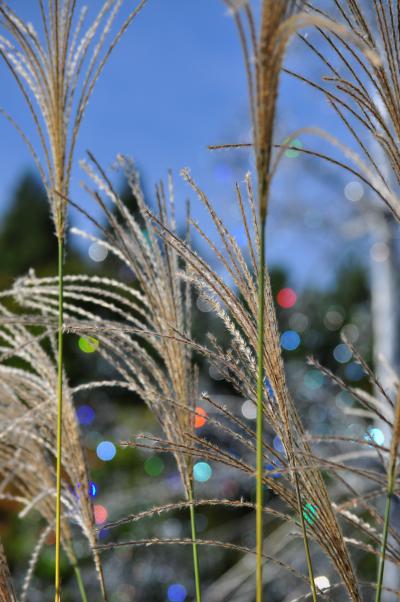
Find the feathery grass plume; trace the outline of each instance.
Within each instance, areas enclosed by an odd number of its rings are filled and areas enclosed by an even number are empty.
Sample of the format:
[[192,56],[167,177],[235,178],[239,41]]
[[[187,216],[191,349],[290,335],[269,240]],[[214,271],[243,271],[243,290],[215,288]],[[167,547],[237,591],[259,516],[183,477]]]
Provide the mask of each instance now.
[[[40,335],[34,335],[28,328],[20,323],[20,316],[15,316],[0,303],[0,388],[1,396],[0,465],[0,499],[11,499],[22,505],[21,518],[34,509],[40,513],[48,525],[33,554],[22,592],[21,601],[26,599],[30,580],[46,535],[55,528],[56,512],[54,501],[56,494],[56,476],[54,465],[57,449],[57,435],[52,422],[56,416],[55,387],[57,381],[56,342],[54,334],[57,330],[57,320],[54,321],[54,332],[44,329]],[[63,423],[64,452],[62,466],[62,485],[61,542],[75,571],[82,598],[87,600],[73,548],[73,542],[70,525],[77,524],[87,539],[92,551],[103,598],[106,599],[101,563],[95,548],[96,538],[92,508],[89,493],[89,483],[84,455],[70,389],[64,374],[64,394]],[[0,293],[3,298],[15,294],[15,290]],[[50,353],[42,346],[45,341],[50,344]],[[39,317],[42,322],[47,320],[47,313]]]
[[[381,474],[374,472],[364,473],[364,477],[380,484],[380,488],[370,491],[367,496],[352,498],[350,507],[356,508],[359,504],[362,510],[368,510],[369,514],[378,522],[378,527],[382,527],[382,538],[379,542],[378,530],[374,529],[374,541],[376,545],[380,545],[379,559],[376,586],[376,602],[380,600],[382,596],[385,561],[388,551],[390,555],[390,561],[400,566],[400,554],[391,546],[388,550],[388,533],[400,544],[400,538],[397,532],[390,527],[390,514],[392,501],[397,485],[397,459],[400,440],[400,400],[399,389],[394,403],[372,371],[361,356],[350,342],[344,338],[344,342],[348,345],[355,359],[363,368],[371,383],[381,395],[382,399],[378,399],[362,390],[348,386],[339,378],[310,357],[309,362],[324,373],[335,383],[355,397],[366,410],[365,414],[369,418],[377,418],[390,428],[391,434],[391,443],[389,449],[374,443],[372,436],[367,436],[362,440],[347,438],[340,438],[349,443],[355,443],[367,446],[366,452],[357,452],[356,459],[377,454],[381,465],[387,473],[386,484],[382,483]],[[368,502],[383,495],[386,492],[386,499],[385,510],[383,520],[380,515]],[[341,454],[339,459],[342,463],[347,459],[354,459],[354,454]],[[375,452],[371,452],[371,446],[375,447]],[[331,461],[337,461],[334,456]]]
[[[371,175],[366,178],[362,174],[352,171],[376,193],[376,181],[385,193],[379,195],[395,218],[400,222],[400,202],[394,194],[400,182],[400,166],[398,148],[400,132],[400,63],[399,46],[400,34],[399,5],[391,0],[387,2],[367,2],[367,8],[357,0],[348,0],[341,2],[334,0],[333,5],[337,8],[335,16],[323,15],[332,19],[338,16],[379,58],[378,62],[371,61],[339,35],[331,35],[319,29],[319,40],[328,48],[334,59],[328,60],[316,45],[303,37],[303,41],[322,62],[328,71],[323,84],[295,74],[323,94],[343,124],[368,165]],[[382,536],[382,549],[378,566],[376,601],[381,599],[387,540],[390,519],[391,493],[394,467],[392,452],[387,459],[387,472],[388,476],[386,505]],[[320,10],[313,8],[319,14],[323,14]],[[340,166],[348,169],[347,163]],[[395,440],[395,428],[392,435]]]
[[86,109],[96,83],[112,51],[146,1],[141,0],[118,27],[116,33],[109,39],[114,23],[123,4],[123,0],[105,0],[84,33],[88,7],[83,7],[78,13],[77,0],[38,0],[38,10],[42,31],[40,36],[32,24],[24,22],[7,3],[1,0],[0,5],[1,25],[7,36],[0,35],[0,54],[13,75],[26,103],[34,123],[38,139],[37,148],[14,119],[1,108],[2,113],[18,131],[31,152],[46,188],[58,240],[59,316],[58,345],[58,364],[57,463],[55,600],[60,598],[61,476],[62,454],[62,425],[63,317],[63,282],[64,242],[67,206],[64,199],[68,194],[76,142]]
[[16,599],[7,561],[1,541],[0,542],[0,602],[16,602]]
[[[400,135],[400,70],[399,47],[400,26],[398,5],[391,0],[387,2],[369,2],[361,4],[360,0],[333,0],[332,4],[336,9],[336,14],[328,14],[319,8],[309,5],[312,13],[336,23],[341,21],[352,34],[351,40],[337,31],[331,33],[318,27],[319,43],[301,35],[303,41],[328,71],[323,83],[291,71],[287,72],[321,92],[346,128],[369,168],[367,177],[359,169],[355,170],[346,163],[341,166],[358,177],[376,193],[376,182],[383,188],[383,195],[379,195],[396,218],[400,221],[400,202],[393,193],[393,184],[400,184],[400,163],[398,153],[398,139]],[[378,160],[377,155],[372,149],[372,141],[386,161]],[[363,51],[352,42],[358,39],[369,51]],[[331,157],[325,156],[326,160],[331,161]],[[328,59],[328,52],[333,57]]]
[[[225,353],[211,338],[211,347],[202,351],[245,398],[256,402],[257,363],[258,319],[258,293],[256,281],[260,259],[260,229],[256,217],[256,207],[250,176],[246,177],[247,198],[248,204],[244,200],[240,186],[236,186],[236,197],[243,221],[250,255],[250,267],[247,263],[235,239],[226,228],[207,197],[186,170],[183,175],[203,203],[215,225],[223,250],[219,250],[217,246],[195,221],[192,226],[209,246],[214,256],[226,270],[237,289],[236,294],[209,265],[155,217],[162,236],[179,252],[190,267],[189,278],[202,297],[208,301],[224,323],[231,336],[231,348]],[[281,439],[287,456],[288,467],[291,471],[295,497],[286,497],[287,491],[276,484],[275,479],[267,479],[263,470],[262,479],[293,507],[298,510],[297,482],[301,499],[318,509],[318,518],[313,525],[304,525],[307,532],[314,532],[319,542],[333,560],[353,600],[360,600],[356,579],[345,544],[320,472],[315,462],[294,404],[287,389],[275,313],[269,279],[266,272],[264,320],[266,334],[263,355],[264,370],[262,410],[264,419]]]
[[[73,230],[105,247],[119,259],[139,281],[139,290],[112,279],[92,277],[65,277],[65,308],[66,324],[69,329],[67,318],[79,318],[89,320],[96,326],[106,324],[98,316],[98,309],[104,309],[113,320],[123,320],[126,326],[136,329],[136,335],[130,336],[118,322],[118,329],[99,328],[105,332],[94,333],[99,343],[99,353],[115,367],[124,380],[116,382],[116,386],[125,386],[139,394],[155,415],[169,441],[175,444],[185,441],[188,433],[194,433],[196,417],[184,409],[194,408],[198,394],[198,371],[193,362],[191,348],[178,341],[173,335],[177,330],[190,339],[192,304],[191,284],[180,280],[179,269],[186,269],[179,262],[177,252],[171,247],[162,245],[155,233],[155,227],[146,212],[146,208],[137,173],[133,164],[126,158],[118,157],[117,167],[125,173],[138,207],[140,217],[134,217],[115,191],[109,178],[91,155],[91,162],[81,163],[97,189],[85,188],[105,213],[112,229],[107,233],[99,224],[101,239]],[[41,285],[25,280],[28,291],[29,302],[25,298],[24,305],[33,308],[48,306],[54,315],[55,288],[53,279],[41,280]],[[157,187],[158,216],[166,226],[176,229],[173,187],[170,176],[168,200],[162,182]],[[193,500],[193,464],[191,458],[176,451],[175,457],[188,502]],[[189,504],[192,533],[196,592],[197,600],[201,601],[200,581],[194,510],[194,504]],[[114,212],[107,207],[107,201],[112,201]],[[85,304],[85,309],[79,307],[78,300]]]
[[[111,231],[102,230],[104,240],[88,235],[89,239],[103,245],[117,256],[143,280],[143,292],[137,291],[113,279],[79,276],[66,277],[66,329],[95,336],[99,341],[99,352],[115,366],[125,380],[99,384],[117,386],[122,382],[145,399],[162,422],[168,438],[150,442],[153,448],[175,452],[181,471],[188,465],[183,458],[200,456],[224,463],[251,476],[256,473],[251,461],[239,459],[193,433],[188,416],[192,408],[185,401],[178,406],[176,393],[171,385],[173,376],[164,372],[137,339],[138,336],[150,342],[159,356],[168,362],[167,349],[193,348],[204,355],[244,397],[256,403],[258,294],[256,280],[260,249],[260,235],[250,175],[246,177],[246,201],[240,187],[236,186],[236,198],[242,217],[250,254],[249,266],[236,241],[224,225],[205,194],[186,170],[183,175],[209,212],[223,247],[222,252],[196,222],[191,221],[191,225],[209,246],[214,256],[233,280],[237,293],[169,226],[165,219],[149,214],[140,201],[149,241],[121,203],[104,174],[93,174],[100,189],[113,199],[129,227],[122,226],[109,211],[98,192],[94,197],[107,213],[112,225]],[[333,562],[353,601],[360,601],[359,590],[345,541],[338,523],[338,517],[348,519],[346,512],[332,505],[319,469],[340,471],[339,461],[330,463],[314,456],[287,388],[269,279],[265,279],[266,304],[264,314],[266,336],[263,359],[265,372],[263,388],[263,417],[282,441],[286,453],[279,454],[263,439],[263,461],[271,464],[285,477],[279,481],[263,469],[262,482],[269,487],[298,515],[299,497],[293,473],[297,476],[298,488],[303,501],[302,514],[308,516],[305,507],[315,509],[315,521],[306,521],[307,534],[320,545]],[[186,329],[161,308],[159,312],[153,312],[151,307],[170,272],[161,268],[161,260],[171,256],[172,251],[183,259],[185,268],[180,268],[180,279],[195,287],[222,320],[230,337],[229,350],[222,349],[212,337],[207,347],[193,341]],[[21,304],[32,309],[46,308],[50,316],[57,317],[57,288],[55,279],[41,279],[28,278],[19,283],[18,293]],[[256,434],[231,415],[232,424],[243,429],[243,445],[254,455]],[[150,241],[158,239],[153,224],[167,245],[163,256]],[[365,471],[366,475],[383,487],[384,483],[381,476]],[[110,312],[111,319],[100,318],[91,307]],[[168,286],[162,302],[169,308],[170,290]],[[295,456],[296,464],[288,452],[289,448]],[[362,542],[348,542],[359,547]],[[220,408],[225,417],[230,414]],[[133,189],[137,190],[135,179]]]
[[[398,487],[397,474],[397,460],[400,441],[400,398],[398,384],[396,400],[394,402],[362,357],[348,340],[344,338],[344,342],[348,345],[356,361],[361,365],[368,377],[372,386],[379,392],[381,400],[359,389],[347,386],[344,382],[314,360],[310,359],[310,363],[325,373],[333,382],[349,392],[367,410],[363,412],[368,418],[381,420],[391,431],[391,443],[389,449],[374,443],[372,435],[364,437],[364,440],[345,438],[339,438],[349,443],[367,446],[366,453],[358,452],[354,458],[354,454],[341,454],[339,458],[342,462],[348,459],[360,459],[364,456],[376,455],[369,450],[374,447],[381,466],[387,474],[386,483],[382,482],[381,474],[369,471],[363,475],[380,486],[361,496],[354,496],[347,505],[353,509],[359,506],[362,511],[367,510],[378,524],[373,530],[373,537],[375,545],[380,547],[380,551],[372,550],[379,557],[375,599],[378,602],[386,588],[383,587],[383,581],[385,562],[387,557],[400,567],[400,556],[397,549],[388,544],[389,533],[396,543],[400,544],[400,538],[397,531],[390,526],[390,515],[392,500]],[[370,503],[382,496],[386,494],[385,512],[383,518]],[[359,519],[352,514],[352,519],[359,525]],[[351,410],[347,413],[360,413],[360,410]],[[382,527],[382,537],[379,539],[379,531]]]
[[[259,230],[258,299],[257,388],[257,449],[256,494],[257,498],[256,521],[256,540],[257,553],[256,576],[256,602],[262,602],[263,567],[262,562],[263,530],[262,446],[263,430],[263,395],[265,372],[263,361],[266,331],[264,322],[265,306],[265,280],[266,276],[265,257],[265,234],[270,185],[276,167],[273,163],[274,129],[279,84],[286,48],[291,38],[298,29],[307,25],[326,26],[336,30],[335,24],[329,23],[323,15],[308,15],[302,10],[305,6],[305,0],[263,0],[262,5],[260,27],[258,36],[250,3],[236,2],[232,0],[223,0],[231,10],[236,22],[243,51],[248,82],[251,118],[253,127],[253,148],[256,162]],[[317,598],[305,524],[302,509],[301,495],[296,470],[293,475],[298,497],[298,509],[303,531],[304,543],[310,579],[310,585],[314,602]],[[289,427],[285,443],[285,447],[294,467],[295,463],[291,430]],[[283,404],[282,411],[286,412]]]

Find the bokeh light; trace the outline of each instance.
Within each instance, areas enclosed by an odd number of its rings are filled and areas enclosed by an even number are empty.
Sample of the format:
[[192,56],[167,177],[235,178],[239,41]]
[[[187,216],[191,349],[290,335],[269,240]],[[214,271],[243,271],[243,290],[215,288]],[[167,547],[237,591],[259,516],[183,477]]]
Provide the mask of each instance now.
[[99,341],[93,337],[80,337],[78,343],[78,345],[81,351],[85,353],[91,353],[96,352],[99,346]]
[[277,472],[277,466],[274,465],[270,463],[265,466],[265,470],[269,472],[271,474],[267,475],[273,478],[279,478],[283,475],[279,472]]
[[98,444],[96,449],[96,453],[99,459],[103,461],[110,461],[115,457],[116,453],[116,448],[114,444],[112,442],[108,441],[102,441],[102,442]]
[[251,401],[247,400],[242,404],[241,409],[242,414],[246,419],[251,420],[255,420],[257,415],[257,408],[255,404]]
[[207,413],[204,408],[203,408],[199,406],[195,408],[196,415],[195,413],[195,428],[197,429],[203,427],[207,422]]
[[97,487],[95,483],[93,482],[89,482],[89,493],[90,497],[96,497],[97,493]]
[[264,377],[264,381],[263,382],[269,396],[273,401],[274,399],[274,392],[270,382],[268,378],[266,377]]
[[88,252],[90,259],[95,262],[101,262],[105,260],[108,255],[108,249],[103,245],[95,242],[91,244],[88,250]]
[[154,455],[146,459],[144,465],[144,469],[147,474],[152,477],[157,477],[161,475],[164,470],[165,466],[164,460],[158,455]]
[[359,338],[360,334],[360,331],[358,327],[354,324],[349,323],[349,324],[344,325],[341,331],[341,334],[345,336],[348,340],[348,341],[352,343],[356,343]]
[[317,517],[317,507],[310,503],[306,503],[303,509],[303,515],[305,520],[311,525],[313,525]]
[[345,344],[343,343],[336,346],[333,352],[333,355],[336,361],[340,363],[347,363],[352,357],[352,352],[350,348]]
[[299,346],[301,341],[300,336],[296,331],[291,330],[287,330],[282,334],[280,339],[281,345],[284,349],[288,351],[292,351],[296,350]]
[[194,465],[193,470],[193,475],[195,480],[199,482],[206,482],[211,478],[212,474],[212,469],[210,465],[206,462],[199,462]]
[[285,453],[285,449],[283,444],[279,436],[277,435],[276,435],[273,440],[273,446],[275,450],[279,453]]
[[206,313],[210,312],[213,308],[209,300],[201,296],[200,295],[197,299],[196,304],[197,307],[201,312]]
[[390,255],[390,251],[389,246],[385,243],[381,242],[377,242],[371,247],[370,251],[370,255],[373,261],[380,263],[387,261]]
[[303,148],[303,145],[300,139],[296,138],[290,139],[292,138],[289,138],[285,139],[283,144],[286,146],[290,146],[290,148],[286,149],[285,154],[286,157],[292,159],[297,158],[301,149]]
[[100,525],[106,522],[108,517],[108,512],[106,508],[102,505],[99,504],[95,504],[93,508],[94,516],[96,525]]
[[293,307],[296,303],[297,299],[297,294],[293,289],[289,288],[283,288],[278,292],[277,297],[277,301],[280,307],[285,308],[289,308]]
[[87,405],[82,405],[77,408],[77,416],[78,420],[81,425],[88,425],[92,424],[95,418],[95,412],[93,408],[91,406]]
[[326,576],[322,575],[323,576],[319,576],[315,577],[314,582],[317,588],[322,591],[326,590],[330,588],[330,582],[328,578]]
[[376,427],[370,427],[364,437],[367,441],[371,440],[378,445],[383,445],[385,440],[384,434],[382,430]]
[[324,383],[324,376],[319,370],[315,369],[310,369],[306,371],[303,379],[304,385],[310,390],[317,390],[321,388]]
[[330,306],[326,312],[324,318],[323,322],[325,327],[329,330],[333,331],[337,330],[342,326],[344,319],[343,309],[338,306]]
[[168,587],[167,595],[168,597],[168,601],[171,602],[184,602],[186,599],[187,594],[186,589],[182,584],[176,583],[178,584],[173,584]]
[[351,362],[346,366],[345,371],[345,377],[352,381],[359,381],[363,379],[365,375],[364,371],[361,365],[356,363],[357,362]]
[[345,197],[349,200],[353,202],[357,202],[361,200],[364,194],[364,188],[362,184],[358,181],[351,181],[345,186],[344,191]]

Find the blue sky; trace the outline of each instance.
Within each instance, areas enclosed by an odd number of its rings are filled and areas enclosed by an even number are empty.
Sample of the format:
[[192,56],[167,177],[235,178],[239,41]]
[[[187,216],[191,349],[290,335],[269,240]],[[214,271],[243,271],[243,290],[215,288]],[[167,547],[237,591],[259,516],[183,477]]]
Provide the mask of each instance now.
[[[110,165],[118,152],[132,156],[139,166],[146,191],[151,195],[155,184],[171,168],[176,176],[178,202],[182,207],[189,191],[179,178],[180,169],[189,166],[197,182],[204,188],[224,217],[242,240],[240,222],[231,215],[234,179],[242,179],[250,165],[247,153],[209,153],[207,144],[250,139],[247,105],[247,93],[241,52],[234,24],[222,2],[214,0],[150,0],[115,51],[98,84],[89,106],[78,144],[71,193],[75,201],[87,206],[87,200],[79,185],[82,175],[77,163],[85,154],[86,149],[92,150],[103,165]],[[339,184],[336,193],[326,188],[326,179],[332,177],[335,181],[333,168],[300,159],[283,161],[281,175],[276,184],[272,201],[268,254],[271,262],[287,265],[292,271],[294,280],[302,284],[315,279],[321,282],[328,281],[329,277],[316,250],[326,246],[326,232],[320,233],[318,227],[305,236],[295,219],[286,219],[285,214],[303,210],[302,202],[311,203],[313,213],[320,210],[322,222],[334,195],[338,208],[342,201],[343,184]],[[330,126],[334,119],[325,101],[302,84],[283,76],[279,116],[276,131],[280,141],[297,127],[308,125]],[[23,170],[32,165],[28,152],[11,127],[4,120],[0,122],[0,208],[5,208],[16,180]],[[0,66],[0,104],[18,118],[23,127],[29,128],[29,118],[11,78]],[[297,69],[314,70],[310,54],[296,41],[290,48],[288,63]],[[31,18],[35,3],[29,5],[23,0],[16,0],[12,6],[24,17]],[[195,201],[192,212],[201,221],[205,217]],[[82,219],[73,215],[73,219],[82,225]],[[100,5],[100,0],[95,0],[90,5]]]
[[[97,86],[86,116],[76,155],[80,159],[88,148],[94,151],[101,162],[110,163],[118,152],[129,154],[137,160],[148,188],[170,168],[177,173],[184,166],[190,166],[199,178],[209,174],[214,162],[205,147],[241,127],[243,117],[247,118],[246,93],[240,50],[232,20],[227,15],[224,6],[216,0],[204,0],[200,2],[177,0],[150,0],[115,51]],[[0,126],[1,138],[6,144],[0,144],[1,183],[0,198],[4,203],[11,185],[24,166],[30,164],[30,157],[8,124],[2,122]],[[12,80],[1,69],[2,81],[11,85],[2,85],[0,104],[19,117],[23,108]],[[26,4],[21,0],[14,3],[19,8]]]

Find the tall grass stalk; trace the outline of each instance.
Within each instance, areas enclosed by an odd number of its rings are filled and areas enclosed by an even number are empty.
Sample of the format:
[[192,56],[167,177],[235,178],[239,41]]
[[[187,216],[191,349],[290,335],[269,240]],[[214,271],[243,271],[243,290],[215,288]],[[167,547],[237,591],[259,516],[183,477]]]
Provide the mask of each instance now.
[[261,217],[259,274],[258,293],[258,347],[257,351],[258,361],[257,400],[256,445],[256,602],[262,602],[263,596],[263,402],[264,380],[264,367],[263,363],[264,347],[264,317],[265,295],[265,224],[266,220],[265,215]]
[[[56,522],[55,577],[55,601],[60,600],[60,563],[61,541],[61,500],[62,470],[62,436],[63,382],[63,273],[64,251],[64,240],[62,236],[58,240],[58,354],[57,367],[58,371],[57,402],[57,449],[56,472]],[[81,598],[84,600],[86,596]]]
[[77,16],[77,0],[39,0],[42,39],[32,25],[19,18],[5,2],[0,2],[1,25],[8,33],[10,40],[0,36],[0,55],[10,70],[25,100],[32,117],[38,136],[40,152],[11,116],[1,111],[22,137],[33,157],[47,191],[58,241],[58,277],[59,281],[58,314],[57,438],[56,487],[55,601],[60,599],[61,504],[63,373],[63,260],[67,211],[65,199],[68,193],[77,139],[87,106],[95,86],[113,50],[147,0],[140,0],[136,8],[132,8],[109,42],[108,38],[124,0],[105,0],[98,9],[91,24],[84,32],[87,9],[83,8]]
[[73,567],[77,583],[81,598],[82,602],[88,602],[88,600],[84,584],[79,566],[78,562],[74,554],[72,554],[71,563]]
[[195,583],[196,597],[196,602],[202,602],[201,588],[200,575],[199,562],[198,551],[198,547],[196,542],[197,536],[195,518],[195,511],[192,486],[191,484],[189,491],[190,512],[191,532],[192,537],[193,563]]
[[400,388],[397,395],[397,397],[392,438],[389,461],[388,470],[386,497],[383,532],[382,537],[381,550],[378,567],[376,593],[375,602],[380,602],[381,598],[386,555],[386,551],[390,522],[390,517],[392,501],[395,489],[396,481],[397,456],[400,440]]
[[[146,339],[152,330],[163,335],[151,339],[151,345],[162,360],[163,369],[159,371],[150,360],[148,350],[138,341],[132,341],[132,360],[129,364],[129,372],[123,371],[123,375],[141,396],[157,417],[170,443],[179,446],[190,436],[195,436],[195,423],[193,414],[198,393],[198,375],[191,351],[183,346],[181,341],[175,340],[175,332],[181,332],[189,339],[191,335],[192,296],[190,280],[186,280],[182,288],[182,278],[188,268],[179,268],[179,259],[177,251],[160,240],[155,224],[158,220],[166,227],[176,228],[174,195],[172,177],[168,177],[168,195],[162,182],[157,187],[158,217],[150,213],[145,202],[139,176],[132,161],[122,156],[117,156],[117,165],[123,170],[139,209],[138,217],[131,214],[128,208],[114,190],[108,176],[92,154],[88,153],[90,163],[82,161],[81,165],[89,177],[113,203],[121,223],[109,209],[96,190],[86,189],[104,212],[113,230],[112,236],[106,235],[107,246],[132,269],[140,284],[140,293],[132,294],[130,308],[139,311],[142,318],[141,326],[147,330]],[[202,600],[193,488],[193,461],[178,449],[175,456],[187,499],[190,517],[194,580],[197,602]],[[100,343],[99,354],[107,349],[106,359],[110,362],[110,352],[118,357],[119,351],[113,340],[110,350],[108,341],[103,332],[99,338]],[[115,291],[107,301],[108,308],[117,310],[116,299],[122,300],[127,292],[125,287],[122,297],[115,297]],[[188,206],[186,242],[190,245],[189,227],[190,213]],[[104,230],[92,217],[81,210],[105,236]],[[148,233],[148,238],[142,235],[143,223]],[[130,316],[130,320],[137,326],[137,319]],[[72,229],[76,233],[86,236],[84,232]],[[104,241],[91,237],[101,245]],[[99,301],[98,297],[92,300],[96,305]],[[130,235],[128,247],[126,234]],[[128,349],[125,341],[124,352]],[[143,302],[147,311],[143,312]],[[86,315],[94,319],[94,314]]]
[[313,602],[317,602],[317,594],[314,577],[314,573],[311,556],[309,544],[305,522],[304,515],[301,493],[300,489],[298,476],[295,471],[294,477],[297,501],[301,527],[304,546],[309,577],[310,586]]

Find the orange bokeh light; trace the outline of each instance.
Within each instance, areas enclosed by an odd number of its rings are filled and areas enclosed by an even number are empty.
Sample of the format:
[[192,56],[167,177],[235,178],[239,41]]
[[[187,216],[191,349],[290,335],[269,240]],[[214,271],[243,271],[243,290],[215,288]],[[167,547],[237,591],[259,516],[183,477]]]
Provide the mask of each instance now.
[[200,428],[204,426],[206,424],[207,420],[207,412],[201,407],[196,407],[195,412],[196,410],[195,421],[195,429]]

